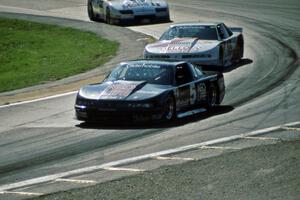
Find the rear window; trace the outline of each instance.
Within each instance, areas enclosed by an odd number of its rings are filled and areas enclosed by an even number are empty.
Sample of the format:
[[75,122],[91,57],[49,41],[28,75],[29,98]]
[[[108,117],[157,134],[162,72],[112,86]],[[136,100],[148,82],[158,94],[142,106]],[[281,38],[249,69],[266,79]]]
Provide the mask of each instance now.
[[216,28],[215,26],[194,25],[189,25],[191,26],[178,26],[172,27],[165,32],[160,39],[161,40],[171,40],[175,38],[197,38],[203,40],[218,40],[218,38]]

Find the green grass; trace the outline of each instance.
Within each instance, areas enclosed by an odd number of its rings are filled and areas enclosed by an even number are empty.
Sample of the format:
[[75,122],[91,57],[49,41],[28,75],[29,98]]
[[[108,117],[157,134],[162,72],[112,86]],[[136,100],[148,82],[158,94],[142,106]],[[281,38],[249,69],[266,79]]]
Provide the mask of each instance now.
[[87,71],[96,67],[106,62],[114,56],[118,48],[118,43],[104,39],[93,33],[81,31],[69,28],[64,28],[52,25],[47,25],[26,21],[0,18],[0,92],[22,88],[38,84],[61,79],[73,75]]

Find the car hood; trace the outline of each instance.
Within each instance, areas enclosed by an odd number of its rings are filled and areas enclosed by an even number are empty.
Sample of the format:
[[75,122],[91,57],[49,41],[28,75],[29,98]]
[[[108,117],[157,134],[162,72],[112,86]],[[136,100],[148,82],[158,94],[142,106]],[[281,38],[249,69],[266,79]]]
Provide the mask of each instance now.
[[167,5],[166,1],[162,0],[113,0],[109,1],[109,4],[115,8],[119,10],[128,9],[130,9],[142,7],[166,7]]
[[117,81],[111,81],[105,82],[101,84],[91,85],[86,86],[80,89],[79,94],[81,96],[88,99],[101,100],[143,100],[154,97],[166,91],[170,87],[165,86],[149,84],[144,81],[127,81],[119,80]]
[[197,38],[175,38],[171,40],[165,40],[159,41],[155,43],[147,45],[145,49],[146,49],[147,52],[160,54],[161,53],[192,53],[209,51],[219,45],[220,42],[215,40],[201,40]]

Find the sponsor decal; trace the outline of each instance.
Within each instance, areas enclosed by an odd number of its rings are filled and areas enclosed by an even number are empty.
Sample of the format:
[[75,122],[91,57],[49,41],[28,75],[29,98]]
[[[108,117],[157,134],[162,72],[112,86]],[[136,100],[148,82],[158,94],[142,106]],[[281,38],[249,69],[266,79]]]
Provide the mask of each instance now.
[[177,92],[178,90],[177,96],[178,94],[177,102],[178,102],[177,104],[181,107],[189,105],[190,101],[190,86],[188,86],[190,85],[178,88],[178,89]]
[[100,98],[105,99],[122,99],[130,95],[131,92],[136,88],[139,83],[128,83],[121,81],[123,82],[116,82],[110,85],[101,93]]
[[190,104],[193,105],[195,104],[197,99],[196,88],[195,84],[191,84],[190,89]]
[[144,64],[128,64],[127,66],[131,68],[150,68],[155,69],[159,69],[162,67],[159,65],[152,64],[148,64],[142,63]]
[[206,98],[206,87],[205,83],[202,82],[196,85],[197,95],[197,100],[200,101],[205,100]]
[[183,38],[179,39],[176,39],[172,40],[166,48],[166,52],[172,52],[176,53],[176,52],[180,53],[184,53],[188,52],[192,49],[194,51],[200,50],[201,48],[202,47],[198,44],[197,43],[198,39],[196,38],[189,39]]
[[122,5],[124,9],[125,8],[133,8],[137,7],[150,6],[149,3],[144,0],[124,0]]
[[168,46],[166,49],[166,51],[171,52],[182,52],[180,53],[184,52],[188,52],[190,48],[191,47],[185,46]]
[[166,51],[169,52],[188,52],[190,50],[192,43],[190,40],[182,39],[176,39],[172,40],[166,48]]

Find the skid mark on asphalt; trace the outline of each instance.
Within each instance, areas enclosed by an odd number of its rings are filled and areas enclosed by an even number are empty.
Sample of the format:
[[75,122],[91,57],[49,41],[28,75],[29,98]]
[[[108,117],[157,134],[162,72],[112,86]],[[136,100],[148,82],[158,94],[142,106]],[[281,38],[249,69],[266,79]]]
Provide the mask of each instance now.
[[[147,161],[156,160],[161,161],[172,160],[187,161],[200,160],[192,157],[176,157],[175,154],[185,153],[197,150],[199,150],[199,154],[205,150],[221,151],[226,150],[240,150],[247,147],[244,146],[240,147],[231,146],[234,141],[247,141],[249,140],[254,141],[259,141],[261,140],[273,142],[278,142],[284,140],[279,137],[267,137],[266,134],[279,133],[283,138],[285,134],[281,134],[287,131],[294,131],[298,132],[299,130],[300,121],[281,125],[258,130],[247,133],[240,134],[199,143],[189,145],[148,154],[111,162],[96,166],[92,166],[61,173],[44,176],[23,181],[0,186],[0,194],[8,194],[31,195],[38,196],[43,194],[41,193],[37,193],[13,191],[17,189],[21,190],[25,188],[30,189],[29,187],[35,185],[41,186],[46,183],[65,182],[81,184],[95,184],[99,182],[91,180],[72,179],[69,177],[74,177],[82,175],[87,175],[94,172],[103,171],[120,171],[137,173],[147,171],[147,169],[129,168],[125,167],[133,164],[133,165]],[[260,145],[258,142],[255,146]],[[229,144],[229,146],[225,146],[225,144]]]

